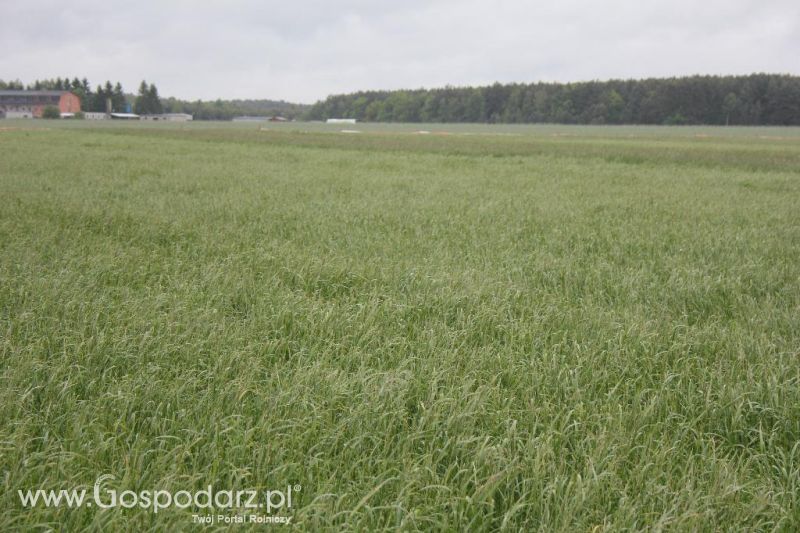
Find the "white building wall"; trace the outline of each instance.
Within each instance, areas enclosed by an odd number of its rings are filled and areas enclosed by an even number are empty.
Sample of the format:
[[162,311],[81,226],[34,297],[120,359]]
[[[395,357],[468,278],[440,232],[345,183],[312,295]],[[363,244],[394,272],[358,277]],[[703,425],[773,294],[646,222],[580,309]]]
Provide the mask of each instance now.
[[9,119],[20,118],[33,118],[33,113],[29,110],[7,110],[5,113],[5,117]]

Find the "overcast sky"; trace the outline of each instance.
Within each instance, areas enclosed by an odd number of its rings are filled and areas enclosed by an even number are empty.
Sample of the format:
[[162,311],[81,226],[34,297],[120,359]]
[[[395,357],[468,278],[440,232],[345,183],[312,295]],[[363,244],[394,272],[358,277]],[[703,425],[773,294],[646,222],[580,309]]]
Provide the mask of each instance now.
[[508,0],[342,0],[271,0],[188,1],[0,0],[0,79],[20,79],[24,82],[59,76],[87,76],[94,85],[107,79],[120,80],[127,91],[134,92],[142,78],[156,83],[162,95],[191,99],[266,98],[310,103],[331,94],[364,89],[387,89],[486,84],[494,82],[568,81],[696,74],[739,74],[755,72],[800,73],[800,0],[558,0],[536,1]]

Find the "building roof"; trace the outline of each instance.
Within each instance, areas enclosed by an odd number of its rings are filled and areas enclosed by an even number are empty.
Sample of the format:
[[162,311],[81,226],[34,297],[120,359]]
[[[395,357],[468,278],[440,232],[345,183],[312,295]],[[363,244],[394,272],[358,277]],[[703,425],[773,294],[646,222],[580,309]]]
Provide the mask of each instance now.
[[128,118],[132,119],[136,118],[140,118],[140,116],[136,114],[130,113],[110,113],[110,116],[114,118]]
[[143,114],[140,116],[145,117],[192,117],[192,115],[187,113],[158,113],[156,114]]

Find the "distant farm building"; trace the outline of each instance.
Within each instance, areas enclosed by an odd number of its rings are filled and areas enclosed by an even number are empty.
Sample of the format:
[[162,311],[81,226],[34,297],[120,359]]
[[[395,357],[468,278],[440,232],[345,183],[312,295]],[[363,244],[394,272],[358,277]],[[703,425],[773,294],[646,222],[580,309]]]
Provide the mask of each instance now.
[[141,120],[158,121],[183,122],[192,121],[194,117],[190,114],[182,113],[166,113],[162,114],[155,114],[141,115]]
[[354,124],[356,123],[356,119],[350,118],[331,118],[327,119],[326,123],[331,124]]
[[80,112],[80,99],[72,93],[67,91],[38,91],[16,90],[1,90],[0,95],[0,117],[11,118],[41,118],[44,108],[48,106],[53,106],[58,108],[61,114],[75,113]]
[[87,120],[105,120],[110,118],[106,113],[102,112],[85,112],[83,117]]
[[287,122],[291,121],[287,118],[282,116],[238,116],[232,118],[232,121],[237,122]]
[[116,120],[139,120],[140,116],[136,114],[132,113],[111,113],[107,115],[109,115],[111,119]]
[[270,117],[260,116],[236,116],[238,117],[233,117],[232,122],[262,122],[269,121]]

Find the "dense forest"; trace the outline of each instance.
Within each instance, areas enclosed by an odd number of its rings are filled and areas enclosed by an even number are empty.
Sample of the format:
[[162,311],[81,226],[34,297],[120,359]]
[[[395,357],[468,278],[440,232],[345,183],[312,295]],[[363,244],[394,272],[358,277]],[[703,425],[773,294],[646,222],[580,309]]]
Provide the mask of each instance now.
[[175,98],[163,98],[159,96],[157,87],[153,83],[141,82],[137,94],[126,93],[119,82],[113,83],[109,81],[93,89],[87,79],[75,77],[71,80],[67,77],[34,81],[26,85],[20,80],[6,81],[0,80],[0,89],[31,90],[69,90],[81,98],[81,108],[85,111],[106,111],[106,102],[110,97],[112,110],[116,112],[131,110],[140,114],[167,113],[188,113],[193,115],[196,120],[229,120],[237,116],[282,116],[289,119],[302,118],[310,107],[306,105],[263,99],[242,100],[188,101]]
[[195,120],[229,120],[237,116],[280,116],[290,119],[301,119],[310,107],[306,105],[290,103],[284,101],[262,100],[243,100],[187,101],[174,98],[162,99],[164,112],[179,112],[192,114]]
[[105,112],[107,99],[111,99],[113,111],[123,111],[131,108],[138,113],[182,112],[192,114],[196,120],[229,120],[236,116],[281,116],[291,119],[321,120],[337,117],[373,122],[448,122],[616,124],[800,125],[800,77],[787,75],[754,74],[746,76],[699,76],[663,79],[595,81],[575,83],[495,84],[490,86],[386,91],[368,91],[332,96],[311,106],[271,100],[239,100],[191,101],[160,97],[154,84],[141,83],[137,96],[125,93],[120,83],[107,82],[93,89],[86,78],[39,80],[26,86],[18,80],[0,83],[0,89],[47,89],[70,90],[81,98],[83,110]]
[[313,106],[306,115],[307,119],[322,120],[333,117],[354,118],[363,121],[390,122],[477,122],[502,123],[626,124],[800,125],[800,77],[786,75],[754,74],[746,76],[700,76],[660,79],[599,81],[572,83],[496,84],[483,87],[451,87],[425,90],[370,91],[331,96]]

